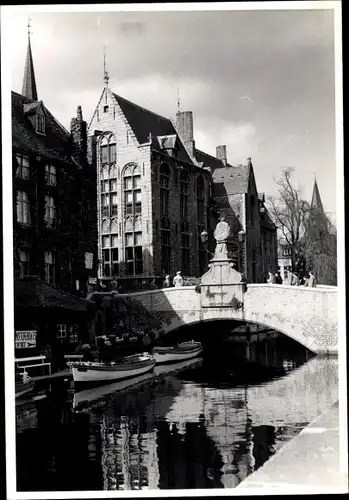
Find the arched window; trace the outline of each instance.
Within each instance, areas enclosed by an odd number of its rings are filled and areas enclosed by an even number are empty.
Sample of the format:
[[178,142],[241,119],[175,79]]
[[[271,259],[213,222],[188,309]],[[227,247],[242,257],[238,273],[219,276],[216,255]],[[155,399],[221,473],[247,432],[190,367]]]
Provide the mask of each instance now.
[[169,221],[168,222],[169,210],[170,182],[171,171],[169,167],[166,163],[163,163],[160,168],[160,203],[161,243],[161,260],[162,272],[166,274],[170,272],[171,268],[171,239]]
[[198,231],[197,240],[198,244],[199,270],[201,276],[205,271],[206,263],[206,252],[203,243],[201,239],[201,233],[205,228],[205,185],[203,177],[200,175],[197,180],[197,213]]
[[116,141],[115,137],[111,134],[107,134],[102,137],[102,138],[100,142],[100,155],[101,163],[102,165],[114,163],[116,162]]
[[124,197],[124,211],[125,215],[136,214],[141,214],[142,209],[141,200],[141,179],[140,170],[138,166],[134,166],[132,167],[128,166],[125,170],[123,175]]
[[189,245],[190,244],[188,219],[188,207],[189,185],[189,175],[185,172],[181,172],[180,179],[180,208],[181,230],[181,254],[182,274],[189,276]]
[[160,169],[160,215],[168,217],[169,211],[169,195],[170,191],[169,187],[170,179],[171,172],[169,166],[163,162]]
[[205,223],[205,212],[204,208],[205,202],[205,185],[203,179],[201,175],[197,180],[197,214],[198,224],[200,225],[204,225]]
[[181,172],[180,177],[180,217],[182,221],[186,221],[188,218],[188,204],[189,182],[189,177],[187,173],[185,172]]

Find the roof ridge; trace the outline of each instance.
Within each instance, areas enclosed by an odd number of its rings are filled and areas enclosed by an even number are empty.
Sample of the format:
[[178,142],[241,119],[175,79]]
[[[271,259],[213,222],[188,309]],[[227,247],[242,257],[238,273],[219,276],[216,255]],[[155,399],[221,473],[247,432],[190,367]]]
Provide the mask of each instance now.
[[114,96],[116,99],[120,98],[130,104],[138,108],[143,111],[145,111],[166,120],[171,121],[170,118],[168,118],[155,112],[137,104],[113,92],[112,92]]

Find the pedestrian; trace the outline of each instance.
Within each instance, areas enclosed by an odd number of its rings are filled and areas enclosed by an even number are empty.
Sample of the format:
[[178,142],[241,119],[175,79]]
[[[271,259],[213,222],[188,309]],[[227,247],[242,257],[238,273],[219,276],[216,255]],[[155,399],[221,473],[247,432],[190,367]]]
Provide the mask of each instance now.
[[280,272],[279,272],[275,274],[275,283],[278,284],[283,284],[283,282]]
[[162,288],[167,288],[171,287],[170,276],[168,275],[166,275],[164,282],[163,280]]
[[110,292],[118,293],[118,285],[117,281],[115,277],[113,277],[111,282],[110,283],[110,287],[109,285]]
[[183,286],[183,277],[181,275],[181,271],[177,271],[176,275],[173,280],[173,283],[175,287],[178,287]]
[[273,273],[269,272],[268,275],[269,275],[267,279],[267,283],[271,284],[275,284],[275,275],[274,277]]
[[157,285],[156,284],[155,279],[153,279],[150,284],[149,287],[149,289],[157,289]]
[[293,275],[291,285],[295,286],[299,286],[300,284],[300,280],[297,273],[293,273]]
[[201,293],[201,278],[199,278],[201,277],[197,278],[197,282],[195,288],[196,293]]
[[312,271],[309,271],[309,276],[307,281],[307,285],[305,286],[312,287],[316,287],[316,280],[314,275]]

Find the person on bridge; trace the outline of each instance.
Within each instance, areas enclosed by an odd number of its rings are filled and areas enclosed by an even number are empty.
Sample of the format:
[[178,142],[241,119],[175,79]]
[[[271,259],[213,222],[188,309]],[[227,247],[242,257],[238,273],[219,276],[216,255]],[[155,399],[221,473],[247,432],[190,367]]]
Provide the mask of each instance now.
[[314,275],[312,271],[309,271],[309,276],[306,281],[305,286],[312,287],[316,287],[316,280]]
[[168,275],[166,275],[165,280],[163,282],[162,288],[168,288],[172,286],[170,280],[170,276]]
[[118,285],[117,281],[115,277],[114,276],[111,282],[110,281],[109,289],[111,292],[118,293]]
[[275,282],[275,277],[273,273],[269,272],[268,275],[269,275],[267,279],[267,283],[274,284],[275,284],[276,280]]
[[177,271],[176,275],[173,280],[173,283],[175,287],[183,286],[183,277],[181,275],[181,271]]
[[298,286],[300,286],[300,281],[299,277],[297,273],[293,273],[293,275],[291,285]]
[[282,278],[280,274],[280,272],[279,272],[275,274],[275,283],[278,284],[283,284],[283,282]]

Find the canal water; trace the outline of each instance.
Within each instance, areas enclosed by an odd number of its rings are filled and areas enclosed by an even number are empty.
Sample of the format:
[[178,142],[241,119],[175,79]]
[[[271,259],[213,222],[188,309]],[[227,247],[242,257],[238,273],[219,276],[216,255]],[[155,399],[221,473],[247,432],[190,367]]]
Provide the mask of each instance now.
[[[248,363],[235,353],[240,351],[231,343],[216,351],[206,348],[202,359],[191,360],[177,366],[159,367],[155,373],[142,376],[135,385],[128,387],[129,382],[106,385],[96,388],[74,388],[73,382],[60,380],[37,387],[38,400],[16,405],[17,423],[17,491],[40,491],[223,488],[235,487],[251,473],[256,470],[306,425],[338,399],[337,358],[311,357],[309,352],[284,338],[274,355],[265,356],[267,349],[264,341],[250,348]],[[265,361],[258,365],[250,360],[259,358]]]

